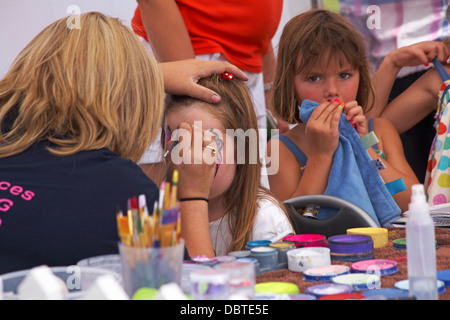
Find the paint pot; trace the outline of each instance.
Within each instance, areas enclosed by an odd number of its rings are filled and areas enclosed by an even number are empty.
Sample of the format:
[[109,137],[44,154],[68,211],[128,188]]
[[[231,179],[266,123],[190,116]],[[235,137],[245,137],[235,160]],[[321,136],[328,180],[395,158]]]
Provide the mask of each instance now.
[[225,263],[235,262],[237,257],[229,255],[225,255],[223,256],[216,256],[215,259],[216,259],[218,264]]
[[[393,248],[397,250],[406,250],[407,248],[406,242],[406,238],[401,238],[393,241]],[[437,250],[439,247],[437,241],[435,241],[436,247]]]
[[294,249],[287,252],[288,262],[288,270],[296,272],[302,272],[308,269],[315,267],[326,266],[331,264],[330,255],[330,249],[322,247],[308,247],[304,248]]
[[290,295],[286,294],[265,293],[255,293],[255,300],[290,300]]
[[259,275],[261,273],[260,270],[260,265],[258,260],[257,259],[250,256],[251,257],[238,259],[240,263],[241,262],[251,262],[253,264],[255,271],[255,275]]
[[254,240],[252,241],[248,241],[246,245],[246,249],[249,250],[250,250],[257,247],[268,246],[271,244],[271,241],[267,240]]
[[261,273],[265,272],[270,271],[276,268],[278,263],[278,249],[267,246],[253,248],[251,248],[251,257],[256,259],[259,261],[260,271]]
[[344,274],[348,274],[350,269],[348,266],[340,265],[327,265],[329,266],[324,266],[312,268],[308,269],[303,272],[303,280],[310,282],[331,282],[333,277]]
[[228,253],[228,255],[236,257],[236,259],[246,258],[250,257],[251,253],[251,251],[249,250],[241,250],[239,251],[235,251]]
[[237,262],[223,263],[216,265],[215,269],[225,271],[229,274],[229,280],[230,294],[234,294],[246,299],[253,299],[255,294],[255,270],[253,262],[239,261],[235,261]]
[[352,286],[348,285],[339,284],[333,283],[329,283],[331,284],[324,284],[316,285],[309,287],[305,289],[305,294],[309,294],[313,295],[317,298],[319,298],[328,295],[341,294],[350,293],[354,292]]
[[215,257],[213,258],[206,257],[205,255],[198,255],[200,256],[195,256],[190,259],[193,261],[193,262],[212,267],[218,263],[218,261]]
[[409,292],[405,290],[403,290],[392,288],[384,288],[380,289],[377,289],[365,291],[361,294],[368,298],[372,300],[382,300],[387,299],[392,300],[401,299],[405,299],[409,297]]
[[289,294],[290,300],[314,300],[318,299],[313,295],[307,294],[296,294],[292,295],[290,295]]
[[191,285],[190,290],[190,294],[193,299],[198,300],[227,300],[230,294],[229,281],[229,276],[227,272],[220,270],[211,269],[209,270],[204,270],[194,271],[190,273],[189,277]]
[[355,293],[343,293],[341,294],[336,294],[323,296],[318,299],[319,300],[359,300],[367,298],[363,295]]
[[437,272],[437,280],[439,280],[443,281],[446,287],[450,287],[450,270],[442,270]]
[[296,284],[288,282],[262,282],[264,283],[259,283],[255,285],[255,292],[260,293],[281,294],[299,294],[300,292],[298,287]]
[[294,243],[290,242],[279,242],[275,243],[271,243],[269,246],[277,249],[278,251],[278,263],[280,264],[287,265],[287,252],[291,250],[295,249],[295,247]]
[[311,247],[326,247],[327,245],[326,238],[324,235],[316,234],[300,234],[296,235],[293,235],[284,237],[282,241],[291,242],[295,244],[296,248]]
[[393,248],[397,250],[406,250],[406,238],[400,238],[402,239],[397,239],[393,241]]
[[353,273],[349,274],[338,276],[332,278],[332,282],[338,284],[343,284],[352,286],[355,291],[367,290],[378,289],[381,287],[381,281],[379,276],[373,274],[359,273]]
[[366,235],[338,235],[328,238],[328,248],[330,249],[331,259],[334,260],[351,262],[356,261],[365,260],[374,258],[374,252],[373,241],[371,237]]
[[365,228],[355,228],[347,229],[347,234],[353,234],[366,235],[371,237],[373,241],[375,250],[377,248],[383,248],[388,246],[388,230],[385,228],[375,228],[367,227]]
[[373,259],[371,260],[365,260],[353,263],[351,266],[351,271],[354,273],[362,273],[375,274],[379,276],[386,276],[394,274],[398,272],[397,262],[391,260],[377,259]]
[[[395,288],[409,292],[409,280],[403,280],[395,283]],[[438,294],[442,294],[446,292],[445,284],[443,281],[439,280],[437,280],[437,286]]]

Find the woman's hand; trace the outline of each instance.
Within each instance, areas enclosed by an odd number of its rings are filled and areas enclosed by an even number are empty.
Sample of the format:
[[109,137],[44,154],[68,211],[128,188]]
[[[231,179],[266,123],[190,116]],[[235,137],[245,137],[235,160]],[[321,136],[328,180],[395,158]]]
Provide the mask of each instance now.
[[436,57],[440,62],[445,62],[449,58],[450,52],[447,46],[444,42],[434,41],[424,41],[412,45],[399,48],[389,53],[386,57],[396,68],[400,69],[406,66],[416,66],[422,64],[427,64],[432,62]]
[[198,81],[202,78],[207,77],[213,74],[218,74],[226,72],[232,73],[237,78],[244,81],[248,80],[248,78],[243,71],[226,61],[209,61],[197,59],[189,59],[184,60],[162,63],[159,64],[164,78],[164,84],[166,93],[190,96],[211,103],[218,103],[221,99],[219,95],[213,91],[198,84]]

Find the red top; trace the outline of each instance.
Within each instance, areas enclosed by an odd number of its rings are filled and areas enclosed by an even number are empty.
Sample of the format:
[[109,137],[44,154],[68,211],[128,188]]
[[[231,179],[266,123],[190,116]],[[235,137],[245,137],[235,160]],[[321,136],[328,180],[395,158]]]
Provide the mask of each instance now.
[[[222,53],[231,63],[244,70],[251,72],[262,72],[262,58],[269,50],[272,38],[277,30],[281,17],[282,12],[283,0],[213,0],[176,0],[189,33],[195,54]],[[132,28],[136,34],[148,40],[141,18],[140,11],[138,6],[132,20]]]

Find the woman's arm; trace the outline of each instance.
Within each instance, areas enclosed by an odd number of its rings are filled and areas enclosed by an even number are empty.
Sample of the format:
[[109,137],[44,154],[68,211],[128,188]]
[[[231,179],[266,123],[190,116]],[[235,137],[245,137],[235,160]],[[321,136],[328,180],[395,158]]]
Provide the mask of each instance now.
[[195,56],[189,35],[182,16],[179,10],[175,0],[137,0],[141,13],[142,21],[147,34],[147,37],[152,47],[156,59],[160,62],[174,61],[194,58]]
[[445,43],[436,41],[425,41],[408,46],[396,49],[389,53],[383,60],[380,66],[376,72],[372,80],[376,95],[373,108],[367,112],[367,118],[375,118],[380,116],[383,112],[388,102],[389,95],[398,73],[404,66],[413,66],[430,63],[436,58],[440,61],[445,61],[448,59],[450,52]]
[[[428,71],[417,80],[406,90],[386,106],[380,117],[390,121],[395,127],[400,134],[406,131],[422,120],[424,118],[431,112],[436,110],[438,102],[438,94],[443,81],[435,69],[432,69]],[[446,70],[450,70],[447,66]]]

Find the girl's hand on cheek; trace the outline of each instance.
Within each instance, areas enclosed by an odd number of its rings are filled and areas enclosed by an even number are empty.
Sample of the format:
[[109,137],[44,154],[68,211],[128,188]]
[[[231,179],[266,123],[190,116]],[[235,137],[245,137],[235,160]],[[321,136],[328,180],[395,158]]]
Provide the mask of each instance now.
[[173,172],[176,168],[179,172],[178,192],[179,198],[200,197],[208,198],[215,172],[216,164],[215,160],[217,156],[217,147],[214,140],[214,137],[210,137],[209,141],[203,141],[204,133],[199,127],[192,126],[186,123],[181,123],[178,129],[179,142],[166,157],[166,162],[169,172]]

